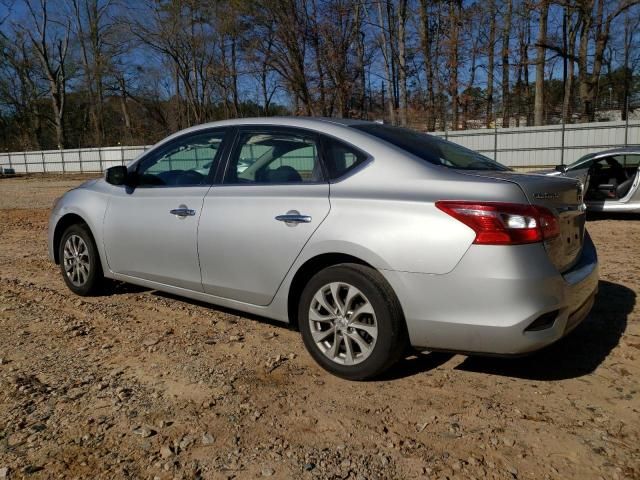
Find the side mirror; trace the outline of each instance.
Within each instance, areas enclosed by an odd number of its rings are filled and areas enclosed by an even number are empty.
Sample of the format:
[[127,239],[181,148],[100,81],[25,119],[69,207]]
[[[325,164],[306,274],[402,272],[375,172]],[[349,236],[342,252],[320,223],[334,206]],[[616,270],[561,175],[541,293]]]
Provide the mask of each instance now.
[[107,169],[106,172],[105,179],[107,183],[118,186],[122,185],[126,185],[128,182],[128,169],[124,166],[115,166]]
[[567,166],[565,165],[557,165],[555,168],[555,170],[562,173],[566,173],[567,170]]

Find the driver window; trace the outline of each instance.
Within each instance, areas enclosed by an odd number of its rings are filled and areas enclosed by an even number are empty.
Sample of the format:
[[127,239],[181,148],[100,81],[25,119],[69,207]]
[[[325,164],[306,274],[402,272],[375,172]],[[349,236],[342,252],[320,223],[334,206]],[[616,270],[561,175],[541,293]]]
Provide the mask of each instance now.
[[170,143],[155,154],[151,155],[143,160],[137,169],[138,181],[138,186],[147,187],[170,186],[192,186],[201,185],[207,182],[207,177],[211,169],[216,163],[224,135],[222,131],[200,133],[181,138]]
[[228,184],[277,184],[306,183],[323,181],[323,177],[318,156],[317,142],[314,136],[294,133],[264,133],[248,132],[242,134],[234,153],[231,158],[224,182]]

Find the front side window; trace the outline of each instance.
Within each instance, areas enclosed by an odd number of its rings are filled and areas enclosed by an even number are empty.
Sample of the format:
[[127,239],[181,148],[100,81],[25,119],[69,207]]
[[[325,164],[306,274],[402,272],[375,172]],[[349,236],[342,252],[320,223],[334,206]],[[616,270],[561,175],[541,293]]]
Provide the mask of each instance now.
[[324,181],[318,155],[316,136],[293,133],[242,132],[239,141],[231,157],[225,176],[224,183],[229,184],[288,184],[317,182]]
[[488,170],[507,171],[509,168],[474,151],[448,141],[432,136],[403,128],[378,124],[354,125],[353,127],[387,142],[432,164],[454,169],[469,170]]
[[216,131],[193,134],[173,141],[143,159],[136,170],[139,186],[145,187],[170,186],[192,186],[205,184],[210,171],[217,161],[224,136],[224,131]]

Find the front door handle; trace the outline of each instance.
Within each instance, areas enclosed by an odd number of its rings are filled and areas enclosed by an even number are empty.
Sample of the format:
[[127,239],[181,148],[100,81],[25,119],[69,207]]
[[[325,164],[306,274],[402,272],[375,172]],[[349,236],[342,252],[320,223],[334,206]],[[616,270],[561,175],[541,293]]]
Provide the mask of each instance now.
[[187,208],[183,206],[178,207],[180,208],[170,210],[170,214],[178,216],[183,218],[187,216],[195,216],[195,210]]
[[279,215],[275,217],[276,220],[284,222],[290,226],[301,223],[309,223],[312,221],[312,217],[307,215],[303,215],[296,211],[291,211],[283,215]]

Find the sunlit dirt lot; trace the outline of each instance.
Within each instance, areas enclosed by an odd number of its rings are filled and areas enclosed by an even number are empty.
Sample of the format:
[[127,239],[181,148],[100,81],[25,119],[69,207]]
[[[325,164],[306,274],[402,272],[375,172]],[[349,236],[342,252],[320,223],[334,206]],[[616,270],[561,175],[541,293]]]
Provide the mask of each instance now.
[[54,198],[83,180],[78,176],[0,178],[0,478],[325,478],[358,479],[423,478],[640,479],[640,309],[637,294],[640,290],[640,218],[592,218],[587,225],[598,248],[601,265],[600,293],[591,316],[566,339],[535,355],[519,359],[495,359],[431,353],[407,358],[379,381],[357,384],[332,377],[316,366],[305,351],[298,333],[276,323],[119,283],[99,297],[77,298],[66,289],[57,267],[48,261],[46,246],[47,217]]

